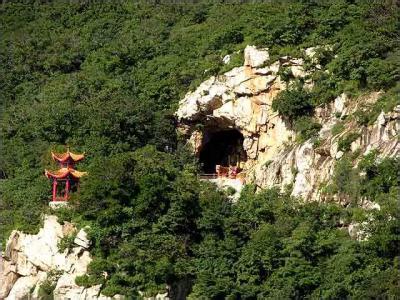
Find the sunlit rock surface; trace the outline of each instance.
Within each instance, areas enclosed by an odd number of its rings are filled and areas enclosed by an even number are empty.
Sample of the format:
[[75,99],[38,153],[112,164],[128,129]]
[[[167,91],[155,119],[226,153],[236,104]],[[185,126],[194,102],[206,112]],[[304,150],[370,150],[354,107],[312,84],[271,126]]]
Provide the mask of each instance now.
[[45,216],[43,226],[37,235],[25,234],[19,231],[13,231],[8,239],[5,251],[0,259],[0,299],[38,299],[41,284],[50,279],[55,286],[53,293],[54,299],[113,299],[100,294],[101,285],[88,288],[80,287],[75,284],[75,277],[86,273],[87,267],[91,260],[90,254],[87,249],[90,244],[85,232],[82,230],[78,233],[70,251],[67,249],[63,252],[60,251],[58,245],[61,239],[76,232],[76,228],[71,223],[59,224],[56,216]]
[[[400,155],[400,147],[398,136],[400,125],[400,105],[388,113],[382,112],[372,126],[360,128],[353,118],[346,122],[344,130],[339,134],[333,135],[331,129],[347,116],[353,115],[359,108],[377,101],[381,94],[377,92],[364,95],[350,101],[346,94],[339,95],[331,104],[315,108],[314,118],[322,125],[318,139],[318,145],[314,145],[316,140],[310,140],[300,143],[296,141],[296,135],[289,125],[271,107],[273,99],[290,85],[282,80],[279,71],[283,68],[289,68],[295,78],[304,78],[306,88],[312,89],[313,83],[304,67],[304,60],[285,56],[274,62],[269,61],[268,49],[258,49],[253,46],[247,46],[244,52],[245,61],[244,66],[234,68],[222,75],[210,78],[204,82],[194,91],[189,93],[180,101],[176,116],[178,120],[180,132],[185,135],[195,154],[199,154],[204,144],[207,131],[221,131],[235,128],[244,136],[243,147],[247,155],[247,160],[244,166],[246,183],[254,183],[261,188],[277,187],[284,190],[290,187],[294,196],[300,196],[307,200],[324,200],[324,196],[320,192],[321,185],[329,182],[333,174],[335,162],[343,157],[344,152],[337,149],[339,139],[350,132],[354,132],[360,135],[351,145],[351,152],[359,152],[359,158],[373,150],[378,150],[381,157]],[[315,48],[305,49],[305,54],[315,61]],[[316,64],[316,70],[322,67]]]

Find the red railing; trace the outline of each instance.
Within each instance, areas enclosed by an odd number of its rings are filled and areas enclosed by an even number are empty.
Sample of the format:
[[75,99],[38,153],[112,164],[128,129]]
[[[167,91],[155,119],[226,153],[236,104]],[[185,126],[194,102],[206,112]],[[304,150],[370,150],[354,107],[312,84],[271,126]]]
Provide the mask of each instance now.
[[216,179],[218,178],[217,174],[200,174],[199,177],[201,179]]

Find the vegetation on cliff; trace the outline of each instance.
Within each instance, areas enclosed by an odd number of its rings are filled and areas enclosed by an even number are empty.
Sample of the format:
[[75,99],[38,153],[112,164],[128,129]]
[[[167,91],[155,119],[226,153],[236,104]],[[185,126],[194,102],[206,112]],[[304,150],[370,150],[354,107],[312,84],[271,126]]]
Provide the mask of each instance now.
[[[50,190],[42,169],[51,164],[49,152],[68,144],[75,150],[87,152],[87,159],[80,168],[90,171],[90,176],[82,182],[81,194],[72,198],[72,210],[59,211],[63,218],[90,225],[94,257],[88,275],[77,279],[81,285],[104,283],[103,293],[134,295],[140,290],[150,294],[163,290],[166,284],[187,286],[193,298],[235,299],[248,298],[375,298],[379,296],[398,297],[399,212],[397,205],[399,160],[395,159],[378,160],[369,156],[354,170],[350,158],[344,158],[338,166],[329,191],[352,199],[352,207],[344,209],[334,204],[301,204],[301,200],[270,190],[255,194],[253,187],[248,186],[237,204],[232,205],[224,194],[197,180],[197,166],[193,158],[181,144],[175,132],[173,113],[180,98],[204,79],[234,66],[235,59],[228,65],[222,64],[222,57],[252,44],[269,47],[271,56],[300,55],[300,49],[317,45],[331,45],[332,51],[319,50],[318,57],[329,73],[314,72],[315,87],[312,93],[305,91],[301,82],[281,96],[274,105],[280,113],[291,119],[306,139],[317,129],[305,119],[317,105],[328,102],[343,91],[354,94],[367,90],[385,90],[388,96],[357,116],[361,127],[374,120],[381,109],[390,109],[398,102],[400,9],[395,1],[327,0],[253,4],[228,4],[204,2],[188,5],[137,4],[131,1],[96,3],[89,1],[42,3],[30,1],[4,3],[0,7],[0,151],[0,238],[4,240],[12,228],[34,231],[40,223],[40,215],[46,211]],[[366,241],[352,240],[341,227],[354,222],[365,224]],[[357,208],[358,201],[366,197],[381,204],[381,210],[367,213]]]

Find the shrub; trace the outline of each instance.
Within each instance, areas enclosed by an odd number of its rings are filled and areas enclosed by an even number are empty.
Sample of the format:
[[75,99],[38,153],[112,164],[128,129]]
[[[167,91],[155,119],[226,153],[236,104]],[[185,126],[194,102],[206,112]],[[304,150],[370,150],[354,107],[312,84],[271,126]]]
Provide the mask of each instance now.
[[42,299],[53,299],[53,292],[56,286],[56,284],[52,281],[48,279],[47,279],[41,283],[39,290],[39,295],[41,298]]
[[68,249],[68,253],[71,251],[74,245],[74,241],[77,233],[76,231],[70,235],[63,237],[58,243],[58,247],[60,252],[64,252],[64,250]]
[[39,291],[39,295],[41,299],[53,299],[53,292],[56,286],[57,281],[60,277],[62,273],[62,272],[54,270],[50,270],[47,275],[47,279],[43,281],[40,285]]
[[352,132],[353,133],[349,133],[343,137],[339,139],[338,144],[338,150],[345,152],[349,151],[351,147],[351,143],[358,139],[360,135],[361,134]]
[[338,93],[338,86],[337,82],[333,76],[326,73],[322,71],[315,71],[312,78],[315,83],[311,93],[312,102],[315,106],[331,102],[335,98]]
[[316,139],[313,139],[313,145],[314,149],[315,149],[321,146],[322,142],[322,140],[318,138],[314,138]]
[[235,188],[229,186],[226,190],[226,194],[229,196],[232,196],[233,195],[237,192]]
[[360,185],[359,180],[360,182],[359,176],[357,170],[353,168],[351,161],[346,157],[343,158],[336,163],[333,177],[332,182],[333,180],[332,192],[339,195],[341,199],[345,198],[355,203],[358,201],[360,193]]
[[102,284],[104,281],[104,277],[103,280],[93,277],[95,276],[84,274],[86,275],[78,276],[75,278],[75,282],[78,286],[82,286],[86,288],[90,287],[97,284]]
[[324,47],[318,47],[316,50],[316,52],[314,58],[317,62],[323,66],[327,65],[334,57],[334,53],[330,47],[328,46]]
[[236,28],[228,28],[223,32],[215,37],[212,41],[210,47],[215,50],[220,49],[226,49],[227,46],[232,45],[238,44],[242,42],[243,42],[244,38],[243,34],[240,29]]
[[302,116],[308,115],[313,111],[313,106],[311,103],[311,98],[309,92],[303,89],[301,84],[298,83],[293,87],[280,93],[274,100],[272,104],[272,109],[278,112],[282,116],[287,118],[293,120]]
[[292,71],[290,67],[281,67],[278,72],[277,75],[279,75],[282,80],[286,82],[288,82],[292,79],[294,78]]
[[356,119],[358,124],[363,126],[367,126],[373,124],[376,120],[379,115],[382,111],[387,112],[392,111],[396,105],[400,105],[400,99],[398,95],[400,94],[400,84],[398,84],[391,89],[376,102],[371,106],[364,107],[362,110],[358,110],[355,114]]
[[338,122],[332,127],[331,132],[333,136],[335,136],[339,134],[343,131],[345,127],[343,123],[342,122]]
[[237,52],[230,54],[230,56],[231,58],[229,63],[225,65],[222,66],[218,73],[221,74],[222,74],[231,70],[232,68],[242,66],[244,62],[243,52],[235,53]]
[[386,158],[380,161],[378,159],[378,151],[373,151],[367,155],[360,161],[359,166],[360,171],[366,173],[362,180],[362,188],[363,194],[369,198],[375,199],[379,199],[378,194],[388,194],[393,187],[399,187],[400,183],[400,178],[399,174],[400,166],[400,159],[396,158]]
[[317,136],[322,126],[321,124],[314,122],[312,118],[307,116],[305,117],[301,117],[295,120],[294,124],[294,128],[297,133],[298,131],[300,141],[304,141],[316,136]]
[[[395,65],[389,61],[380,59],[372,59],[370,62],[366,71],[367,75],[367,82],[370,88],[375,89],[382,89],[380,88],[386,89],[394,85],[395,82],[399,80],[399,74],[398,76],[399,69],[396,69]],[[400,60],[400,54],[398,58]]]
[[355,112],[354,115],[355,118],[357,123],[361,126],[368,126],[371,121],[373,113],[372,110],[372,108],[368,108],[364,109],[361,109]]
[[273,160],[268,160],[264,163],[264,167],[267,168],[273,163]]

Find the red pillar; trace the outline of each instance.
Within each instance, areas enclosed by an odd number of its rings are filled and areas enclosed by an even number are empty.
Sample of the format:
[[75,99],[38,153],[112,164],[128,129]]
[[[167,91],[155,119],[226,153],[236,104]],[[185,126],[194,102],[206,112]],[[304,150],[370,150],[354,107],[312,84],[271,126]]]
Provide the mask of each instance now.
[[57,189],[57,180],[55,179],[53,179],[53,190],[52,197],[52,201],[56,201]]
[[70,182],[69,178],[66,179],[65,194],[64,199],[67,200],[68,200],[68,198],[70,187]]

